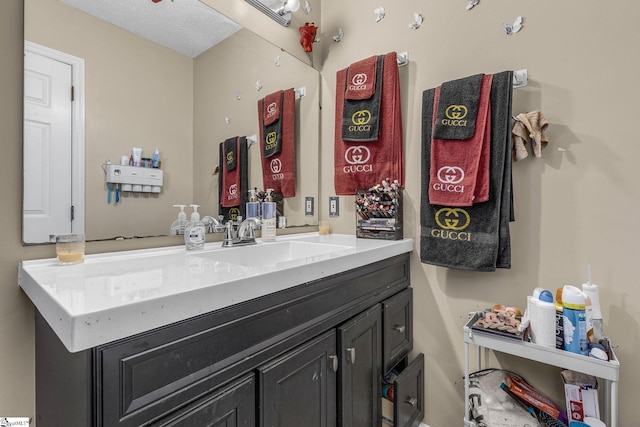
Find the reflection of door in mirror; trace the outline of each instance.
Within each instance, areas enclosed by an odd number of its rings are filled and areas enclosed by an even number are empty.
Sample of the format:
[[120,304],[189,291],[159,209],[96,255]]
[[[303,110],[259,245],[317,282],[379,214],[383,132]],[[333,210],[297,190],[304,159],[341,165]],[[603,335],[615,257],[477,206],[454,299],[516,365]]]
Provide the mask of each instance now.
[[83,71],[83,63],[81,59],[31,43],[26,43],[24,66],[24,151],[23,242],[29,244],[55,242],[55,235],[73,233],[84,234],[83,163],[82,121],[79,116],[82,109],[82,96],[74,100],[74,92],[82,93],[80,82]]

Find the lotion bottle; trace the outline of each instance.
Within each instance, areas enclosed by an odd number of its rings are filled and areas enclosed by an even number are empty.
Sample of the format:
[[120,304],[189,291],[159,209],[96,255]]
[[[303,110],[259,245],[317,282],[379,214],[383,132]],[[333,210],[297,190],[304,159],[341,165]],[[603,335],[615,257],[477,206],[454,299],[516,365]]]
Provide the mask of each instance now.
[[249,189],[250,199],[246,204],[246,217],[249,218],[253,217],[255,218],[259,218],[259,204],[257,200],[256,193],[256,189]]
[[267,189],[267,195],[264,202],[262,204],[262,240],[265,242],[274,242],[276,238],[276,204],[273,200],[271,193],[274,189]]
[[184,235],[185,245],[187,250],[198,250],[204,248],[205,238],[205,232],[206,232],[204,223],[200,219],[199,214],[197,210],[200,205],[190,205],[193,209],[190,220],[185,229]]

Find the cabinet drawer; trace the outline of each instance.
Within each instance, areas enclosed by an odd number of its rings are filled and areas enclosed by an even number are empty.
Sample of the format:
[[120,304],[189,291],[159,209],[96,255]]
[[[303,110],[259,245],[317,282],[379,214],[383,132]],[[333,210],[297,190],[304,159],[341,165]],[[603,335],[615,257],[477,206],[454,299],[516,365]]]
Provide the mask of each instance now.
[[424,417],[424,355],[421,353],[398,374],[393,384],[393,402],[382,397],[382,409],[383,419],[382,426],[386,426],[387,420],[393,421],[394,427],[417,427]]
[[255,427],[255,377],[253,373],[218,390],[157,422],[152,423],[150,427],[172,427],[215,426]]
[[412,288],[408,288],[383,302],[383,372],[387,372],[409,353],[413,348],[412,319],[413,319],[412,310]]

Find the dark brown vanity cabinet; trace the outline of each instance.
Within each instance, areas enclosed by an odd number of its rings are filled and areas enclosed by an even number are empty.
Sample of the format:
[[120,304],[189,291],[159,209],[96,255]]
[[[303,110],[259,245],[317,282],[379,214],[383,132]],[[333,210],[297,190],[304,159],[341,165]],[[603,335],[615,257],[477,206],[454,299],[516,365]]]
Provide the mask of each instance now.
[[403,365],[405,374],[412,377],[397,389],[406,391],[404,401],[395,403],[401,411],[413,408],[411,416],[398,415],[397,427],[415,427],[422,418],[422,378],[423,362],[421,357],[408,364],[408,354],[411,349],[411,290],[409,286],[409,255],[404,254],[295,287],[77,353],[68,353],[41,316],[36,318],[36,409],[38,426],[97,427],[167,426],[288,427],[372,427],[381,424],[381,379],[387,367]]

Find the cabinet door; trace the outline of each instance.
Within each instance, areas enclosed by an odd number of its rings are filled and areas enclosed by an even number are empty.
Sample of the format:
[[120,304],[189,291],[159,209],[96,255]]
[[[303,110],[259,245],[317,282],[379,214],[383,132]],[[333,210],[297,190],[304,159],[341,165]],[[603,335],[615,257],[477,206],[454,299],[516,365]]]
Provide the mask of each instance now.
[[185,408],[151,425],[151,427],[255,427],[255,382],[254,373],[244,377],[219,391],[213,392],[212,395],[199,400]]
[[368,427],[381,425],[381,413],[380,398],[381,394],[382,338],[382,318],[380,305],[377,305],[342,325],[338,329],[338,343],[340,359],[338,394],[338,416],[341,427]]
[[336,372],[337,368],[336,347],[336,332],[332,330],[299,347],[259,369],[260,409],[260,427],[336,427]]
[[384,343],[383,348],[383,356],[384,372],[386,373],[413,349],[413,337],[412,288],[408,288],[403,291],[384,301],[383,302],[383,339]]

